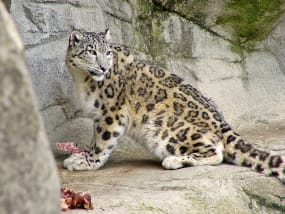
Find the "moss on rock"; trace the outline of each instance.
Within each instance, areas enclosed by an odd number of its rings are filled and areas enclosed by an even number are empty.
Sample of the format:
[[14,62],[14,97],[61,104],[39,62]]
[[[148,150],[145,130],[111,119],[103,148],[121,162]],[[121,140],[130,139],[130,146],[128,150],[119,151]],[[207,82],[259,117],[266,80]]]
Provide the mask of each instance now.
[[244,0],[232,0],[226,4],[223,14],[217,18],[216,24],[224,26],[230,28],[235,42],[237,46],[241,46],[237,49],[243,48],[249,51],[253,49],[256,43],[257,42],[263,40],[273,29],[278,20],[285,10],[285,0],[250,0],[252,1]]
[[280,204],[275,202],[276,201],[271,201],[267,198],[266,198],[261,195],[256,194],[251,192],[250,190],[244,189],[243,190],[248,196],[251,200],[255,200],[258,205],[262,207],[262,206],[267,208],[269,210],[275,211],[283,213],[285,213],[285,206],[284,206]]
[[[154,6],[154,10],[166,11],[170,13],[174,13],[198,25],[202,28],[212,33],[217,36],[224,38],[224,36],[215,31],[215,26],[218,25],[223,27],[225,32],[230,32],[231,36],[227,40],[233,44],[233,51],[239,53],[245,50],[248,51],[252,51],[258,41],[261,41],[273,30],[279,19],[285,11],[285,0],[250,0],[252,1],[244,0],[227,0],[218,2],[209,0],[205,1],[197,0],[188,1],[176,0],[171,1],[169,0],[149,0]],[[221,10],[217,10],[218,6]]]
[[208,4],[200,0],[187,1],[179,0],[170,1],[164,0],[152,0],[152,1],[157,7],[158,8],[163,8],[160,10],[167,10],[167,11],[176,13],[182,17],[184,18],[200,25],[205,25],[205,22],[207,15],[205,8]]
[[168,12],[146,0],[137,0],[135,7],[135,13],[137,18],[135,20],[136,37],[137,37],[140,44],[144,44],[146,46],[138,45],[137,50],[140,51],[149,53],[153,60],[157,62],[162,65],[164,65],[164,59],[156,58],[160,56],[161,51],[167,52],[167,45],[164,40],[163,35],[163,28],[162,24],[170,15]]

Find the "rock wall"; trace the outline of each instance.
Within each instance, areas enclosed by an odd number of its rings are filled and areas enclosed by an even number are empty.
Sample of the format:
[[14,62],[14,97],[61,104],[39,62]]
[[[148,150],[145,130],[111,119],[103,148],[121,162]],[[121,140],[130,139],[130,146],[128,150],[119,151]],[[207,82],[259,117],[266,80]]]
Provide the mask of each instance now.
[[[68,36],[72,29],[83,29],[89,31],[101,31],[110,26],[115,42],[130,46],[143,58],[151,60],[188,79],[191,83],[213,99],[223,112],[228,122],[241,132],[245,129],[258,127],[262,128],[285,127],[285,83],[285,49],[284,36],[285,20],[284,11],[278,7],[277,12],[269,10],[273,5],[268,1],[263,0],[261,5],[253,5],[259,12],[256,16],[256,20],[263,20],[262,17],[271,17],[270,21],[257,22],[254,26],[249,26],[241,21],[239,27],[240,31],[244,29],[245,34],[239,34],[234,30],[238,23],[233,23],[231,17],[236,14],[240,14],[238,1],[173,1],[121,0],[99,1],[87,0],[83,1],[75,0],[27,0],[23,1],[11,0],[11,13],[17,23],[24,41],[33,83],[37,95],[41,113],[44,119],[49,138],[53,142],[71,140],[87,145],[91,140],[91,121],[81,118],[72,118],[71,91],[71,79],[64,64],[64,57],[67,44]],[[258,25],[265,30],[254,36],[248,28],[258,29]],[[252,10],[242,12],[241,17],[247,16]],[[133,144],[126,146],[129,150],[133,150]],[[269,9],[263,7],[267,3]]]
[[0,86],[0,155],[1,159],[0,170],[0,214],[6,214],[27,213],[31,214],[46,213],[50,214],[59,213],[59,183],[57,170],[47,139],[39,113],[37,108],[35,95],[33,93],[24,55],[24,47],[13,22],[1,1],[0,4]]

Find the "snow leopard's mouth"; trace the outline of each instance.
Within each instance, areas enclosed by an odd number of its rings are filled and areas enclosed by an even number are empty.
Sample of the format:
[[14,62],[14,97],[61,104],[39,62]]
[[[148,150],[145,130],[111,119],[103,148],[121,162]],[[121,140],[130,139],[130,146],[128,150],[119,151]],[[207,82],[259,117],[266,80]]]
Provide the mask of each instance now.
[[102,81],[104,78],[105,72],[97,69],[89,69],[88,71],[89,73],[95,81]]
[[104,72],[96,69],[89,69],[88,72],[89,72],[91,76],[100,76],[104,75]]

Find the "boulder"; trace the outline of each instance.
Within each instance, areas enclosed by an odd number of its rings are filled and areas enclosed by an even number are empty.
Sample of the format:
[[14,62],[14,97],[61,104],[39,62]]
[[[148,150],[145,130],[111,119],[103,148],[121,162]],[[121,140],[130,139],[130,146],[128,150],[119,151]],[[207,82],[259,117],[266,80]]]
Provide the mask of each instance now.
[[27,213],[31,214],[46,213],[50,214],[59,212],[59,180],[56,165],[50,149],[41,118],[39,114],[35,96],[32,89],[32,85],[26,65],[23,43],[10,16],[6,10],[2,2],[0,2],[0,71],[0,148],[1,146],[0,155],[1,159],[0,170],[0,184],[1,188],[0,193],[0,214]]

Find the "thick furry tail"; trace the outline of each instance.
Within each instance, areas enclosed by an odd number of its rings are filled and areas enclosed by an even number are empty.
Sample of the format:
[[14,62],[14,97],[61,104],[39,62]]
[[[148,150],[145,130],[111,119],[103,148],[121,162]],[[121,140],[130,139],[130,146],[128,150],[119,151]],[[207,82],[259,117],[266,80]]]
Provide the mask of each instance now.
[[238,134],[234,132],[230,126],[225,123],[221,130],[222,135],[223,133],[225,151],[224,149],[224,157],[225,161],[234,164],[251,168],[256,171],[264,174],[268,176],[273,176],[277,178],[285,185],[285,156],[277,155],[273,154],[270,152],[261,150],[257,148],[251,144],[244,141]]

